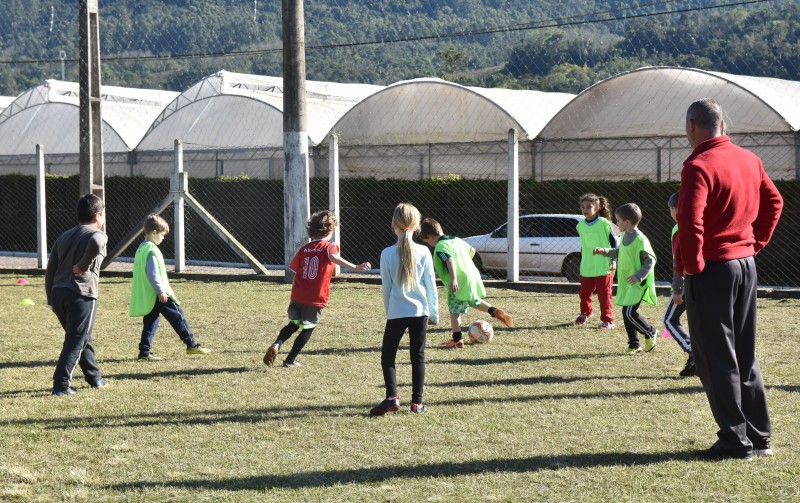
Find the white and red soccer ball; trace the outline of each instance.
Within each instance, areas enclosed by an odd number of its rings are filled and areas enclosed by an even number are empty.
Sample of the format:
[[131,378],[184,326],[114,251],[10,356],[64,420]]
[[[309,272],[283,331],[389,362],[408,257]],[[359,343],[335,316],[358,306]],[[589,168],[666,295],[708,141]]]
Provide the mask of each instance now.
[[478,320],[471,324],[468,329],[468,334],[472,342],[476,344],[489,344],[493,338],[494,334],[492,325],[487,322],[482,320]]

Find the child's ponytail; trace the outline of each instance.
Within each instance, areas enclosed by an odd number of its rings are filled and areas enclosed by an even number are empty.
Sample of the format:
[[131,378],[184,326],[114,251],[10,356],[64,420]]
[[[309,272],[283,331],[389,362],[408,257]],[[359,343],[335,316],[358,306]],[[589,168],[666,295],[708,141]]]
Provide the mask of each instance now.
[[405,289],[410,289],[416,286],[416,282],[413,252],[413,234],[417,229],[419,225],[421,217],[420,212],[412,205],[408,203],[400,203],[394,210],[392,222],[393,227],[399,231],[397,244],[400,257],[397,282]]
[[607,220],[611,221],[611,203],[606,197],[602,196],[598,196],[599,204],[599,215]]

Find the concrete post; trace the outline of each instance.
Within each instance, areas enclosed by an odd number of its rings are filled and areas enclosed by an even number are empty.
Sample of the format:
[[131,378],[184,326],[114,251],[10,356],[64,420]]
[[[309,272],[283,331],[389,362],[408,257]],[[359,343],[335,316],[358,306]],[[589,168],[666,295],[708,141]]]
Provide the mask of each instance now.
[[79,185],[81,195],[93,193],[105,201],[104,186],[104,174],[102,138],[100,58],[99,41],[99,17],[98,0],[79,0],[79,96],[80,168]]
[[507,280],[510,282],[519,282],[519,166],[518,137],[516,129],[510,129],[508,133],[508,199],[507,216],[508,220],[507,229]]
[[45,162],[45,154],[43,145],[37,143],[36,147],[37,169],[36,192],[37,218],[37,267],[41,269],[46,268],[47,260],[47,243],[46,220],[45,176],[46,169]]
[[[340,203],[339,168],[339,161],[338,138],[337,134],[331,134],[329,141],[329,149],[328,154],[329,166],[328,170],[329,182],[329,206],[336,216],[338,221],[341,221]],[[332,237],[332,241],[341,245],[340,226],[337,225]],[[341,266],[335,265],[334,276],[339,275],[341,271]]]
[[308,241],[305,226],[310,213],[308,143],[308,135],[306,121],[304,15],[303,0],[282,0],[284,107],[283,121],[285,166],[284,177],[284,221],[285,283],[293,282],[293,274],[288,267],[296,251]]
[[176,139],[174,143],[174,172],[171,181],[171,191],[173,194],[173,201],[174,219],[173,223],[174,251],[174,268],[175,272],[184,272],[186,268],[185,261],[185,206],[184,195],[188,188],[188,180],[184,171],[182,140]]

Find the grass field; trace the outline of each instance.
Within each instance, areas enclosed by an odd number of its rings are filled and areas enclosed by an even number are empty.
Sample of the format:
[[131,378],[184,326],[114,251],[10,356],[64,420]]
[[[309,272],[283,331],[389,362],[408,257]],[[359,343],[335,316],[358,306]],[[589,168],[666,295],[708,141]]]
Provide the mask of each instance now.
[[[330,306],[301,358],[304,368],[266,368],[260,359],[284,322],[290,287],[278,283],[172,281],[198,340],[215,352],[207,356],[188,356],[171,328],[163,321],[153,346],[164,362],[136,361],[140,320],[127,317],[129,279],[102,277],[100,307],[94,334],[99,363],[111,386],[94,391],[76,374],[77,395],[58,399],[50,394],[52,373],[64,335],[46,304],[42,277],[32,277],[30,286],[17,286],[17,276],[0,273],[0,501],[634,501],[797,501],[800,497],[800,299],[759,299],[760,332],[759,351],[771,408],[776,456],[752,461],[698,462],[691,453],[714,442],[716,429],[698,379],[675,377],[686,359],[674,341],[662,338],[652,353],[627,357],[624,330],[599,331],[595,317],[590,327],[576,327],[577,296],[489,289],[490,301],[516,315],[517,329],[497,328],[493,344],[448,351],[437,347],[449,337],[448,323],[432,329],[428,336],[426,402],[431,412],[413,416],[406,408],[381,418],[369,418],[368,409],[384,398],[379,349],[384,320],[379,287],[356,282],[334,283]],[[398,357],[399,394],[410,399],[410,367],[405,344]],[[641,309],[651,322],[660,322],[661,307]],[[36,306],[20,306],[22,298],[32,298]]]

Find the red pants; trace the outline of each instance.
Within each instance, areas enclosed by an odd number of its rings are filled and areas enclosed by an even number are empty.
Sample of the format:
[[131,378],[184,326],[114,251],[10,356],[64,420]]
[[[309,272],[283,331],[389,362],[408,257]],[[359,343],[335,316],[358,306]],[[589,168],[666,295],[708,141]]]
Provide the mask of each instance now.
[[588,316],[593,313],[592,300],[592,294],[596,291],[601,310],[601,321],[608,322],[613,322],[614,320],[612,309],[612,292],[613,274],[609,274],[601,277],[580,277],[580,293],[579,291],[581,313]]

